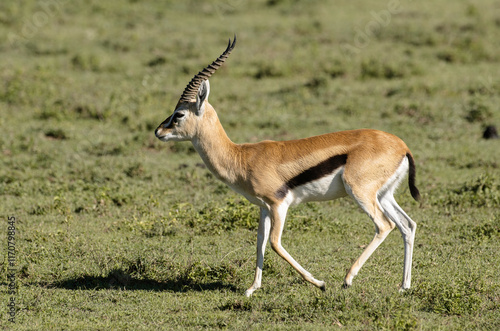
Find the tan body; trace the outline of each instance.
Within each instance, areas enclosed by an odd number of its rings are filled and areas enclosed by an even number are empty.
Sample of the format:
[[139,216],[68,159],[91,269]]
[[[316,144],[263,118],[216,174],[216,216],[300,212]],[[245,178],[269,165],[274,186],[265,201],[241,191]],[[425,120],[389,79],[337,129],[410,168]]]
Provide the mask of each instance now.
[[[230,141],[218,121],[216,126],[210,126],[208,134],[202,134],[194,143],[197,150],[211,171],[221,180],[242,194],[250,200],[256,198],[266,204],[273,204],[280,203],[280,199],[274,195],[284,183],[305,170],[315,166],[321,161],[336,155],[348,155],[343,178],[350,186],[357,186],[370,183],[373,191],[365,193],[372,196],[394,172],[403,159],[410,151],[404,142],[395,136],[381,131],[365,129],[337,132],[302,139],[286,141],[266,141],[250,144],[235,144]],[[213,149],[206,145],[218,145],[217,149]]]
[[302,202],[335,199],[348,195],[354,198],[375,224],[375,237],[347,273],[344,284],[350,287],[353,278],[367,259],[396,225],[401,232],[405,246],[405,256],[402,289],[409,289],[411,281],[411,262],[416,225],[397,204],[392,193],[410,170],[409,185],[413,197],[418,199],[419,194],[414,184],[415,170],[413,158],[406,144],[396,136],[381,131],[364,129],[332,133],[301,139],[281,142],[267,141],[250,144],[234,144],[227,136],[214,109],[207,101],[210,90],[208,79],[199,83],[194,99],[180,101],[173,114],[156,129],[156,136],[163,141],[178,140],[190,140],[211,172],[230,187],[261,208],[257,245],[257,263],[254,282],[246,292],[247,297],[261,286],[264,251],[268,239],[273,249],[299,272],[304,279],[323,289],[325,284],[315,278],[291,257],[281,244],[281,237],[288,207]]

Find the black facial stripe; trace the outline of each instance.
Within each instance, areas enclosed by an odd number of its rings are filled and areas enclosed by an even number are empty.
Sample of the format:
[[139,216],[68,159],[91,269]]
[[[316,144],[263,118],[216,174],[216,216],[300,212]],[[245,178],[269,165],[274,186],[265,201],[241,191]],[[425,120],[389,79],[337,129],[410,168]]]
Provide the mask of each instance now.
[[172,125],[172,116],[174,115],[169,116],[164,122],[163,122],[161,126],[166,129],[166,128],[170,128]]
[[174,124],[177,124],[179,119],[183,118],[186,115],[182,112],[176,111],[173,111],[175,112],[164,121],[163,126],[165,128],[172,128]]
[[340,167],[346,164],[347,155],[345,154],[334,156],[306,170],[294,177],[289,180],[278,189],[275,195],[278,199],[284,198],[288,192],[290,190],[307,183],[321,178],[330,174],[335,170]]

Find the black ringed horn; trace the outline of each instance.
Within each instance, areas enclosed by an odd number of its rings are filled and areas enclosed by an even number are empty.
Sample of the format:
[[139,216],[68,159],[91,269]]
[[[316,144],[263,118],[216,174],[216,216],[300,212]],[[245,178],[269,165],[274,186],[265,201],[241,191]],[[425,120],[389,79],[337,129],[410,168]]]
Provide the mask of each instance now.
[[230,38],[228,44],[228,45],[225,51],[214,61],[193,77],[189,83],[184,90],[180,98],[179,102],[185,101],[188,102],[195,98],[198,91],[200,85],[203,81],[208,79],[225,61],[235,46],[236,40],[236,36],[235,34],[232,44]]

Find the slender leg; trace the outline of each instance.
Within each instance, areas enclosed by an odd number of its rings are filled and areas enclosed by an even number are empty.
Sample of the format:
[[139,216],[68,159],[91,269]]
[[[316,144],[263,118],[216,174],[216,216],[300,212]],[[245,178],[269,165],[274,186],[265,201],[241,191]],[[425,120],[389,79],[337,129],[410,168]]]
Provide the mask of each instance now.
[[264,259],[264,255],[267,242],[268,241],[271,224],[271,221],[269,211],[265,208],[261,207],[260,212],[260,216],[258,232],[257,241],[257,258],[255,276],[253,284],[251,286],[245,293],[247,297],[251,296],[254,291],[261,287],[262,272]]
[[294,260],[288,252],[282,247],[281,242],[281,238],[285,222],[288,205],[283,203],[278,206],[273,206],[271,210],[271,221],[270,240],[271,246],[276,253],[284,259],[307,281],[313,284],[318,287],[324,291],[325,289],[325,283],[322,281],[316,279],[306,270],[298,263]]
[[400,231],[404,242],[405,251],[404,262],[403,279],[401,287],[401,290],[409,289],[411,285],[411,278],[412,258],[415,234],[417,225],[402,209],[395,200],[391,192],[381,197],[380,202],[384,210],[384,214],[394,222]]
[[348,287],[352,285],[352,281],[366,261],[384,240],[394,227],[394,224],[389,219],[385,217],[375,198],[370,203],[369,199],[365,204],[351,193],[350,193],[362,208],[370,217],[374,223],[375,227],[375,236],[359,257],[347,272],[344,282],[344,287]]

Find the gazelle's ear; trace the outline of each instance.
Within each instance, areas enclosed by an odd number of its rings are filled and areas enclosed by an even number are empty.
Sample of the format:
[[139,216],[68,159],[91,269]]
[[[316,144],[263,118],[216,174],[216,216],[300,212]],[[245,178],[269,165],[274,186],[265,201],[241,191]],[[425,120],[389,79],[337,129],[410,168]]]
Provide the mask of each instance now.
[[200,116],[203,114],[205,106],[205,101],[209,99],[208,98],[210,91],[210,85],[208,80],[204,80],[200,85],[200,86],[197,93],[196,100],[196,115]]

